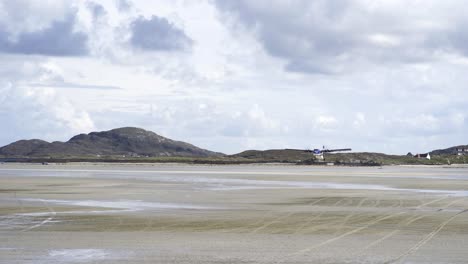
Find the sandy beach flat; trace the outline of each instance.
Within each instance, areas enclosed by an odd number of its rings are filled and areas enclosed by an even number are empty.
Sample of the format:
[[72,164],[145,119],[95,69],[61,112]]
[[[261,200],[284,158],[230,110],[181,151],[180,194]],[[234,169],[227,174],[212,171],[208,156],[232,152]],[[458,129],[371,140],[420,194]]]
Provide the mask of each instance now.
[[0,263],[468,263],[468,167],[401,167],[365,168],[262,165],[210,166],[174,164],[157,165],[89,164],[48,165],[0,164]]

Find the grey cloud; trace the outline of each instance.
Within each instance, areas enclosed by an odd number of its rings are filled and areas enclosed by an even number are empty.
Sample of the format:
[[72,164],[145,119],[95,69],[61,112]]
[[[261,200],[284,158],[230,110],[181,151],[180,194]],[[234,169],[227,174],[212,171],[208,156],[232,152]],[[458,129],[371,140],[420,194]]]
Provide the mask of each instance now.
[[127,0],[115,0],[117,8],[120,12],[125,12],[129,11],[132,7],[132,4]]
[[141,16],[134,20],[131,24],[131,34],[130,43],[133,47],[144,50],[153,51],[173,51],[186,50],[191,46],[193,41],[186,35],[184,31],[176,27],[165,18],[158,17],[153,15],[148,19]]
[[82,56],[88,54],[88,48],[87,44],[88,40],[88,36],[84,33],[74,31],[75,18],[75,14],[71,14],[62,21],[53,21],[50,26],[41,30],[32,32],[22,32],[16,38],[9,33],[0,29],[0,52],[18,54],[60,56]]
[[94,19],[96,19],[103,16],[107,14],[107,13],[104,7],[101,5],[97,3],[93,2],[89,2],[88,1],[87,6],[91,13]]
[[468,21],[467,23],[463,25],[459,25],[460,27],[461,28],[457,28],[457,30],[448,34],[448,39],[453,49],[460,51],[464,56],[468,57],[468,31],[467,29],[468,25]]
[[336,71],[332,69],[327,68],[326,65],[319,65],[313,62],[310,62],[302,60],[294,60],[290,62],[285,66],[285,70],[292,72],[308,72],[327,75],[336,73]]
[[309,72],[325,74],[334,72],[333,67],[324,67],[324,60],[330,64],[340,56],[352,49],[355,44],[354,36],[346,33],[338,26],[347,12],[347,5],[345,1],[336,0],[332,1],[295,1],[287,6],[276,5],[269,2],[227,1],[216,1],[219,9],[229,16],[242,23],[248,28],[254,29],[257,36],[267,52],[274,56],[287,59],[286,71]]
[[398,63],[409,64],[437,59],[438,54],[445,52],[468,56],[467,34],[465,30],[467,23],[462,12],[449,13],[445,10],[455,10],[462,7],[453,2],[449,3],[433,1],[424,6],[407,6],[404,1],[391,5],[383,3],[372,5],[357,1],[331,0],[295,0],[286,2],[256,1],[241,0],[237,1],[216,0],[215,3],[225,20],[236,27],[240,24],[246,29],[253,32],[266,51],[272,56],[284,59],[287,71],[325,74],[354,70],[359,62],[367,65],[387,63]]

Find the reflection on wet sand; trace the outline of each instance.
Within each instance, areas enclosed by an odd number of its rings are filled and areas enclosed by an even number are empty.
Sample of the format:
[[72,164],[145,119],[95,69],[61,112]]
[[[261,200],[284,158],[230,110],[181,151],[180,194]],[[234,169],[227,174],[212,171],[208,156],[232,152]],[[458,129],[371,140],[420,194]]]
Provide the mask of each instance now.
[[52,165],[47,167],[31,165],[4,165],[0,165],[0,235],[4,238],[0,247],[0,258],[8,263],[139,263],[143,262],[158,263],[360,263],[424,262],[463,263],[468,256],[464,247],[468,234],[468,169],[420,168],[386,167],[382,170],[369,168],[328,168],[280,166],[195,166],[177,165],[141,166],[129,165]]

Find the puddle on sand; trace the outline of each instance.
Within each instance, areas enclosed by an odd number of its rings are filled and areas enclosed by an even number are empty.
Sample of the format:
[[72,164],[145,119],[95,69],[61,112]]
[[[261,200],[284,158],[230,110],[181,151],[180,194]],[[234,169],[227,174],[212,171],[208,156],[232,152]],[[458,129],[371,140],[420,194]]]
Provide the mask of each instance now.
[[89,200],[61,200],[47,199],[27,198],[17,199],[18,200],[32,202],[37,202],[43,204],[53,204],[84,207],[99,208],[107,208],[109,209],[97,210],[87,210],[55,211],[32,212],[24,213],[17,213],[0,217],[0,230],[20,229],[24,231],[28,231],[47,224],[62,222],[54,219],[57,214],[63,215],[66,214],[104,214],[130,212],[149,210],[215,210],[220,208],[187,204],[170,203],[147,202],[139,200],[125,200],[111,201]]
[[101,260],[109,259],[111,256],[111,252],[105,250],[99,249],[57,249],[55,250],[51,250],[47,253],[50,259],[59,263],[68,262],[93,262]]
[[[22,201],[49,203],[64,205],[68,205],[88,207],[96,207],[105,208],[122,209],[118,211],[133,211],[165,209],[192,209],[196,210],[213,209],[219,209],[214,207],[193,205],[189,204],[169,203],[147,202],[139,200],[123,200],[113,201],[91,200],[65,200],[43,199],[27,198],[23,198]],[[102,212],[108,212],[107,210]]]
[[314,189],[331,189],[356,190],[394,191],[411,192],[434,194],[457,196],[468,196],[468,191],[462,190],[448,190],[426,189],[404,188],[396,188],[383,185],[369,184],[356,184],[344,183],[322,182],[287,181],[252,180],[244,179],[223,179],[200,177],[193,178],[189,177],[170,177],[157,179],[161,181],[178,182],[186,182],[200,184],[204,184],[203,188],[210,190],[217,191],[243,190],[258,189],[272,189],[291,188]]

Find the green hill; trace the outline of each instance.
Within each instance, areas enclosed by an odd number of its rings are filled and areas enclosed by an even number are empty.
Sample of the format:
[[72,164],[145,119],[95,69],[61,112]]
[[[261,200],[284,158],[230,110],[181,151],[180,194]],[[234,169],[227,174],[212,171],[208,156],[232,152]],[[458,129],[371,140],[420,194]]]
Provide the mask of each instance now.
[[188,143],[173,140],[160,136],[153,132],[138,128],[130,127],[125,127],[108,131],[94,132],[87,134],[82,134],[72,137],[68,142],[54,142],[50,143],[45,141],[36,139],[28,140],[21,140],[0,148],[0,155],[7,158],[30,157],[98,157],[102,156],[151,157],[219,157],[224,155],[222,154],[202,149]]

